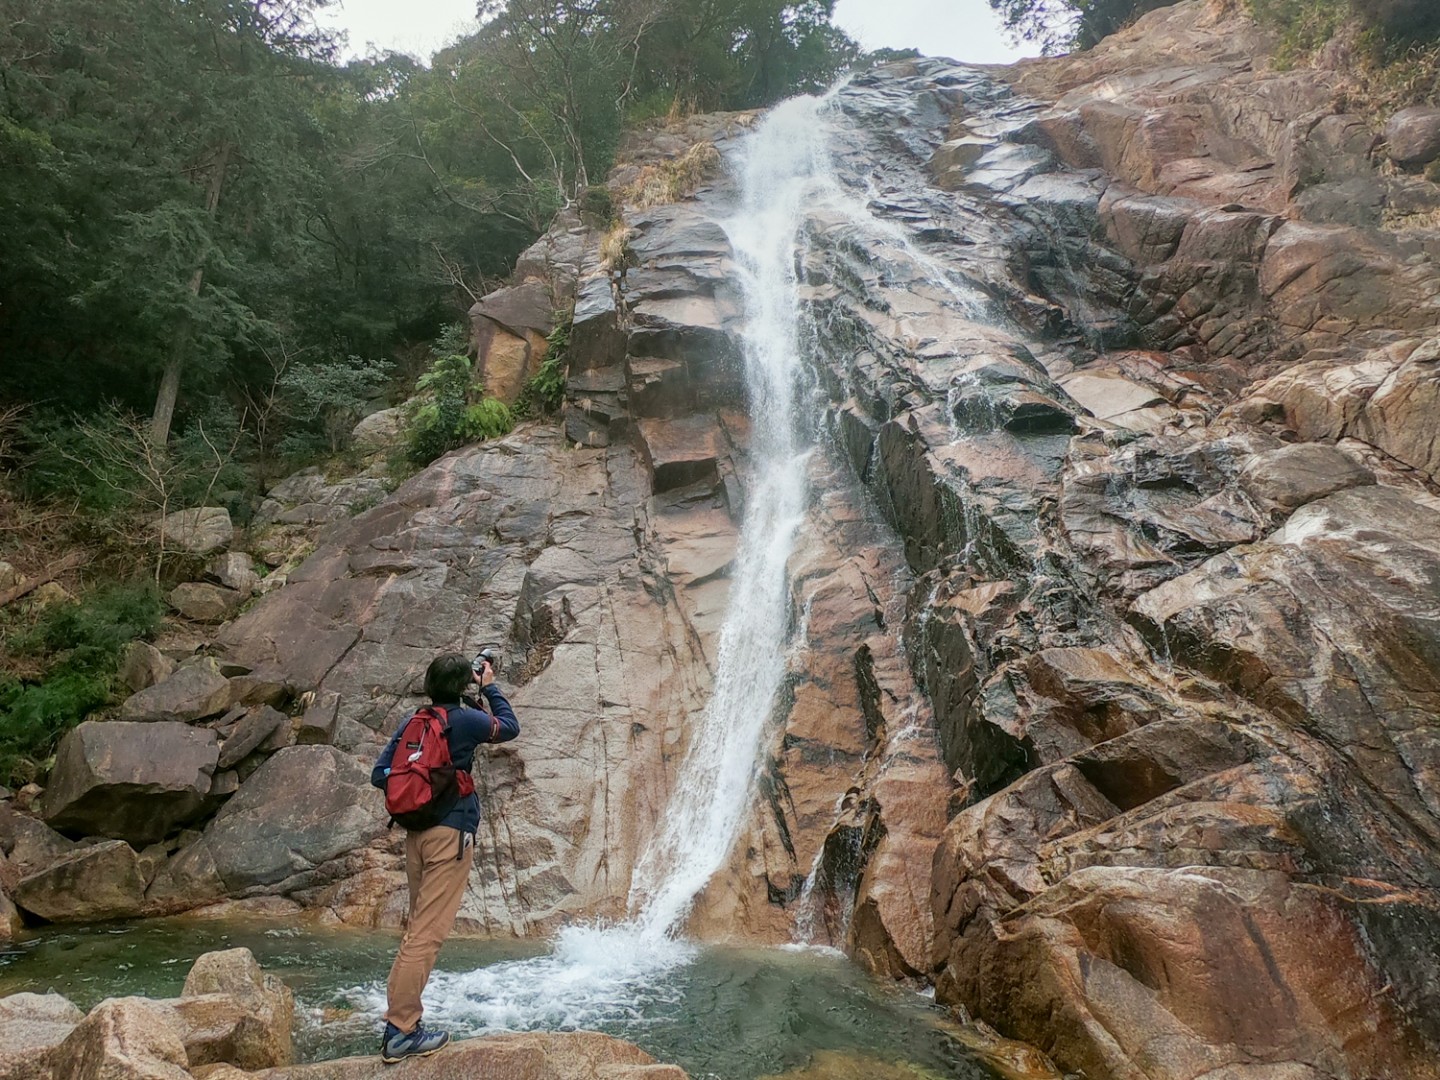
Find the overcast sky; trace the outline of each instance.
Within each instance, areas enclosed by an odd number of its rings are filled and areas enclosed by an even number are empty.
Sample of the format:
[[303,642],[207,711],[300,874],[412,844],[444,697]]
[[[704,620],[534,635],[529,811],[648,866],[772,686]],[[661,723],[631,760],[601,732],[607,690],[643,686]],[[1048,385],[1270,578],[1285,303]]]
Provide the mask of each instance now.
[[[917,48],[923,53],[974,62],[1005,62],[1026,54],[1007,42],[986,0],[837,0],[836,21],[865,47]],[[370,46],[413,53],[426,60],[435,49],[474,27],[475,0],[338,0],[320,16],[322,23],[347,31],[350,55],[365,55]]]

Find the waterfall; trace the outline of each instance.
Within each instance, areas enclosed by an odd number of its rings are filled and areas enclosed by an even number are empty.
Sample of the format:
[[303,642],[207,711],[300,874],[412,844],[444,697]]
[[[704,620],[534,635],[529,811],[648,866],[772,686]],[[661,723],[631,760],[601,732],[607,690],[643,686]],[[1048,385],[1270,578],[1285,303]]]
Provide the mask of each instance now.
[[741,173],[742,197],[738,213],[724,224],[739,267],[747,320],[743,342],[752,426],[752,479],[717,657],[714,690],[686,755],[661,830],[648,846],[637,866],[629,903],[641,926],[655,934],[677,932],[697,895],[726,860],[751,801],[762,735],[784,678],[788,620],[786,567],[805,508],[805,449],[794,407],[800,366],[800,318],[795,253],[808,195],[828,168],[820,99],[804,96],[776,106],[746,144]]
[[[702,889],[727,860],[751,803],[763,734],[784,679],[790,626],[786,567],[805,511],[807,442],[795,407],[801,364],[796,252],[804,217],[818,191],[833,192],[821,98],[801,97],[773,108],[742,148],[739,209],[724,225],[737,260],[747,319],[743,342],[752,425],[752,474],[716,662],[714,689],[678,774],[664,819],[636,866],[630,897],[631,919],[617,926],[571,926],[557,934],[551,954],[467,972],[434,974],[427,992],[427,1018],[477,1031],[594,1027],[664,1008],[675,988],[664,977],[692,959],[696,948],[680,936],[685,918]],[[385,988],[375,985],[352,992],[369,1013],[383,1010]]]
[[[736,211],[723,225],[734,255],[747,320],[742,339],[752,426],[750,482],[714,671],[714,688],[673,784],[671,800],[632,877],[628,920],[615,926],[570,926],[558,932],[548,955],[458,973],[436,972],[427,991],[427,1017],[474,1033],[499,1030],[574,1029],[636,1020],[675,1005],[679,973],[696,956],[697,946],[683,937],[684,922],[707,883],[727,862],[753,802],[764,735],[786,675],[787,656],[797,632],[792,627],[787,566],[807,505],[807,461],[814,418],[797,416],[802,374],[802,308],[797,268],[809,222],[820,223],[832,242],[850,230],[866,237],[895,264],[912,266],[958,320],[986,318],[985,294],[919,249],[903,228],[875,214],[876,191],[861,177],[842,183],[832,156],[842,145],[833,138],[844,113],[832,105],[844,85],[824,96],[795,98],[772,109],[738,149],[740,193]],[[383,1010],[384,987],[371,985],[352,994],[371,1016]]]

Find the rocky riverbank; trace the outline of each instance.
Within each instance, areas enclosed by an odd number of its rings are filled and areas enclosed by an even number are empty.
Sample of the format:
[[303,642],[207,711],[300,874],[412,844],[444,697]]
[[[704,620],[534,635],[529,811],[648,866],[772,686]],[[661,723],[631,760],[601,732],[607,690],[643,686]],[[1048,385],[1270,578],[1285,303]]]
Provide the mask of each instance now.
[[[242,948],[204,954],[195,961],[179,997],[165,1001],[136,997],[107,999],[85,1014],[59,994],[22,993],[0,999],[0,1080],[239,1080],[243,1077],[303,1080],[360,1080],[389,1073],[376,1055],[307,1065],[294,1063],[293,1040],[295,1005],[292,993],[278,978],[262,972],[250,951]],[[565,1034],[522,1034],[460,1041],[435,1056],[406,1065],[405,1076],[439,1080],[481,1075],[551,1080],[686,1080],[684,1070],[659,1063],[634,1045],[591,1032]]]

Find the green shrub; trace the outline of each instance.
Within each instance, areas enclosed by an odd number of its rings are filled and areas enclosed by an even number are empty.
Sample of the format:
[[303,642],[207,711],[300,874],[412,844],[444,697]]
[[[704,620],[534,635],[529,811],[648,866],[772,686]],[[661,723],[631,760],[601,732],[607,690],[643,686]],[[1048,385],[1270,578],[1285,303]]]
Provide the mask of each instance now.
[[382,360],[351,355],[342,360],[328,360],[310,364],[296,364],[285,371],[278,384],[283,396],[284,415],[289,427],[278,448],[284,456],[300,456],[316,448],[326,448],[333,456],[348,443],[351,431],[366,409],[384,391],[394,366]]
[[233,409],[217,400],[203,413],[194,415],[167,446],[152,443],[147,419],[112,409],[87,417],[38,411],[23,421],[18,440],[24,459],[19,488],[24,495],[41,500],[65,500],[91,512],[167,512],[206,503],[216,491],[242,491],[254,485],[239,457],[248,440]]
[[484,398],[479,402],[466,407],[459,429],[462,444],[502,436],[509,433],[514,427],[514,421],[510,409],[502,402],[494,398]]
[[472,383],[470,358],[454,350],[457,342],[453,333],[437,341],[435,358],[429,371],[417,381],[416,390],[429,398],[413,410],[409,418],[406,432],[407,454],[415,464],[427,464],[447,452],[467,443],[508,433],[513,427],[513,419],[509,409],[499,400],[484,397],[480,387]]
[[1176,0],[989,0],[990,5],[999,15],[1003,23],[1016,37],[1036,43],[1046,55],[1090,47],[1149,11],[1172,4]]
[[152,635],[160,624],[164,611],[163,601],[153,584],[113,585],[105,587],[79,601],[56,605],[42,610],[35,622],[14,638],[13,650],[20,655],[51,655],[80,670],[113,671],[125,646],[131,641]]
[[78,509],[93,512],[107,512],[128,508],[134,501],[134,479],[130,470],[100,454],[96,445],[105,440],[125,437],[120,419],[116,414],[103,414],[78,427],[74,418],[58,412],[37,410],[22,421],[16,441],[24,466],[17,471],[18,489],[25,496],[40,500],[63,499],[76,505]]
[[1357,14],[1367,25],[1396,40],[1422,42],[1435,40],[1440,34],[1440,5],[1433,0],[1349,0]]
[[615,216],[614,201],[609,189],[602,185],[587,187],[580,192],[577,199],[579,211],[593,221],[607,225]]
[[42,610],[30,625],[19,627],[11,635],[10,651],[17,658],[29,660],[43,673],[31,680],[12,675],[0,676],[0,783],[15,785],[38,778],[63,734],[111,699],[112,683],[126,644],[152,635],[160,624],[165,606],[152,583],[109,586],[76,601]]
[[562,404],[567,375],[569,341],[572,323],[570,319],[566,318],[559,321],[548,337],[548,345],[545,358],[537,374],[526,384],[516,404],[515,412],[518,417],[525,418],[538,413],[543,414],[554,413]]
[[1277,31],[1278,37],[1275,59],[1280,66],[1287,67],[1308,55],[1330,40],[1353,13],[1348,0],[1249,0],[1250,10],[1256,21]]
[[108,702],[110,695],[110,679],[82,672],[67,671],[53,676],[38,684],[28,684],[12,678],[0,678],[0,782],[16,786],[38,779],[62,736],[93,710]]
[[430,399],[418,407],[408,420],[407,441],[410,456],[417,464],[426,464],[463,442],[460,432],[468,402],[471,368],[469,357],[453,353],[436,357],[430,370],[417,381],[417,390],[428,394]]

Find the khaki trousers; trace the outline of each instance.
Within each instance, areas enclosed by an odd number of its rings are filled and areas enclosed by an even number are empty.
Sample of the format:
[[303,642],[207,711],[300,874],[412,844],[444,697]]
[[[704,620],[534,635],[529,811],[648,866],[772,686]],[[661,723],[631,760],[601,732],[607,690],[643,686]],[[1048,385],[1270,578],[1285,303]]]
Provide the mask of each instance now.
[[474,858],[474,843],[462,843],[462,833],[448,826],[436,826],[428,830],[406,833],[406,866],[410,903],[407,927],[388,979],[386,1020],[403,1032],[413,1031],[422,1018],[421,996],[440,949],[451,930],[464,895]]

